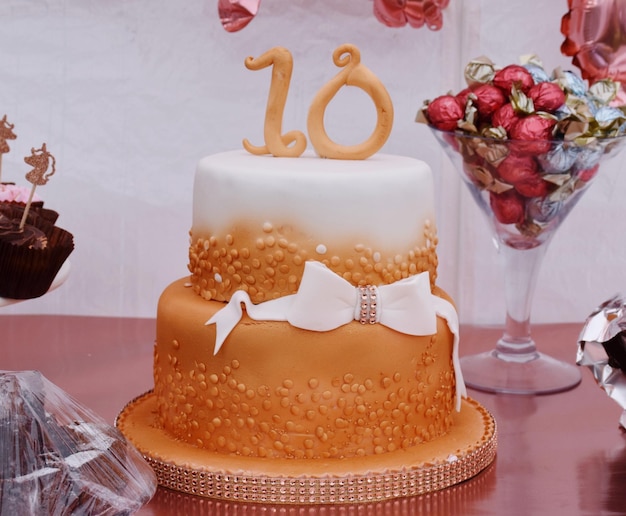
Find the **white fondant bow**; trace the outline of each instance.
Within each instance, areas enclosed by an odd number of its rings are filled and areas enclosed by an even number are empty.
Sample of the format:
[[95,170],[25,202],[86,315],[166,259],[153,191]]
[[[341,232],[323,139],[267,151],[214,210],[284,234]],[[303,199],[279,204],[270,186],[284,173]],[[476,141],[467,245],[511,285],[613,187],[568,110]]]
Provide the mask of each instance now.
[[[359,290],[320,262],[307,260],[298,293],[257,304],[252,303],[247,293],[243,291],[235,292],[226,306],[211,317],[206,324],[216,324],[216,338],[214,354],[218,352],[225,340],[240,320],[243,313],[241,304],[245,304],[247,315],[254,320],[288,321],[292,326],[313,331],[328,331],[359,319]],[[457,386],[457,407],[460,403],[460,395],[466,395],[458,360],[458,320],[455,308],[447,301],[431,293],[428,271],[387,285],[377,287],[377,310],[376,321],[399,332],[412,335],[431,335],[437,332],[437,314],[444,318],[454,335],[454,360]]]

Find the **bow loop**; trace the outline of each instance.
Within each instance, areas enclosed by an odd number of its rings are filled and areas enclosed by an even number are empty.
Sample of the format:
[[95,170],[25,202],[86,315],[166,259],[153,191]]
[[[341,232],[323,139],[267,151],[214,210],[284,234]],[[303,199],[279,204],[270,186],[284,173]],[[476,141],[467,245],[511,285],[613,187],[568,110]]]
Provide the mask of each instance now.
[[380,323],[402,333],[414,335],[429,335],[437,332],[436,313],[432,300],[429,276],[426,272],[389,285],[385,285],[378,287],[380,299]]
[[354,317],[356,298],[355,287],[319,262],[307,260],[299,289],[292,302],[286,319],[292,326],[317,331],[329,331],[352,321]]

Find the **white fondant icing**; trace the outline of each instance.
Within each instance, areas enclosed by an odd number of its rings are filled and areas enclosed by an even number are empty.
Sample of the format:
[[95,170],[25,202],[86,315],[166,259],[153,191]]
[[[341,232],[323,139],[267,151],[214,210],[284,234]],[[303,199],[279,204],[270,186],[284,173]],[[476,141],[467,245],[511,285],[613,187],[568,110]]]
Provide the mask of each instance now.
[[240,221],[262,221],[274,228],[295,227],[307,234],[309,238],[324,242],[327,248],[348,242],[363,243],[377,250],[406,252],[407,245],[414,243],[424,244],[423,229],[426,220],[435,221],[433,181],[431,171],[426,163],[412,158],[379,154],[364,160],[343,160],[321,159],[309,152],[298,158],[278,158],[271,156],[253,156],[242,150],[216,154],[202,159],[198,164],[195,178],[193,208],[192,240],[214,233],[229,231]]

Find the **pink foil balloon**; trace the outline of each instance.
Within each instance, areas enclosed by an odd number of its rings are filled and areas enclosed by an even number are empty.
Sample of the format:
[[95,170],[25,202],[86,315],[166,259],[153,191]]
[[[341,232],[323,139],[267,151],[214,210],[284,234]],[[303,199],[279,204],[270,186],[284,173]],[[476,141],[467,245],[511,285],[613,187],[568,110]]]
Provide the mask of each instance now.
[[569,10],[562,18],[561,25],[561,32],[566,38],[561,46],[561,50],[564,55],[573,57],[572,63],[581,70],[581,75],[591,83],[604,78],[610,78],[626,85],[626,0],[568,0]]
[[240,30],[247,26],[257,13],[261,0],[218,0],[218,11],[221,22],[225,30],[229,32],[235,32]]
[[419,28],[426,24],[428,28],[435,31],[441,29],[443,22],[442,10],[448,6],[450,0],[374,0],[374,14],[379,21],[389,27],[404,27],[407,23],[414,28]]

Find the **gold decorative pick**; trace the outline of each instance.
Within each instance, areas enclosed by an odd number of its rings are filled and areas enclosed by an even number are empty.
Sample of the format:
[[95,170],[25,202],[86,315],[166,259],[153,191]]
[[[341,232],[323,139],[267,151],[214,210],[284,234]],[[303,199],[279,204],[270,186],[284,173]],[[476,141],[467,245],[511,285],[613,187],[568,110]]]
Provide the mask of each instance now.
[[[20,224],[20,231],[24,228],[25,224],[37,185],[45,185],[50,177],[55,173],[55,168],[56,162],[54,156],[46,150],[46,145],[44,142],[40,149],[31,148],[31,155],[24,158],[24,161],[34,168],[25,175],[26,179],[33,184]],[[51,171],[47,172],[50,165]]]
[[13,132],[14,124],[9,123],[7,120],[7,115],[5,114],[0,122],[0,181],[1,183],[2,171],[2,155],[9,152],[10,148],[6,140],[12,140],[16,139],[16,134]]

